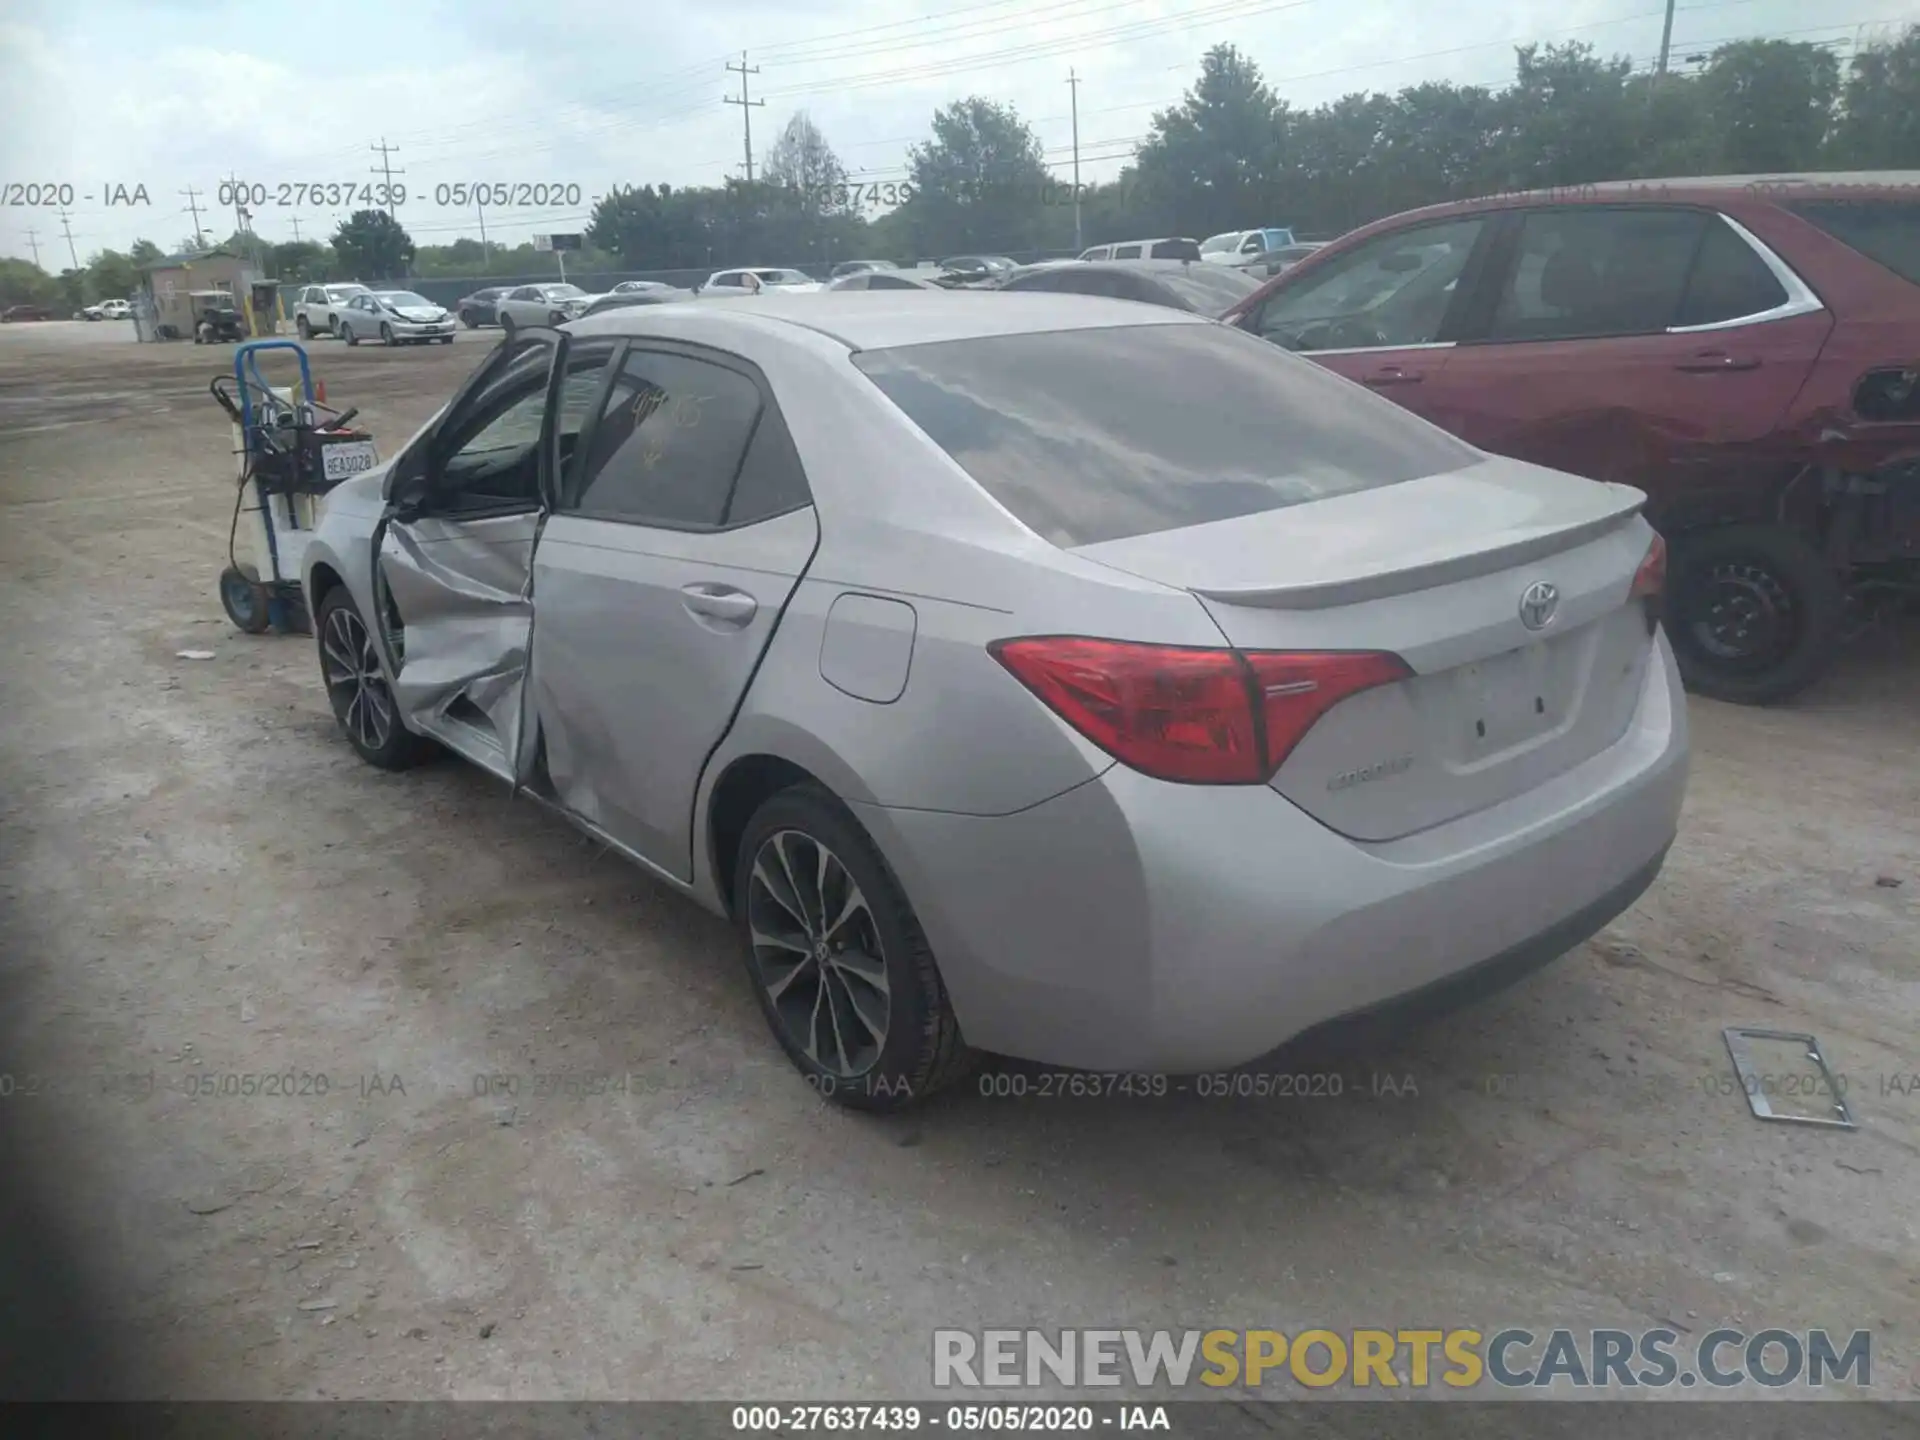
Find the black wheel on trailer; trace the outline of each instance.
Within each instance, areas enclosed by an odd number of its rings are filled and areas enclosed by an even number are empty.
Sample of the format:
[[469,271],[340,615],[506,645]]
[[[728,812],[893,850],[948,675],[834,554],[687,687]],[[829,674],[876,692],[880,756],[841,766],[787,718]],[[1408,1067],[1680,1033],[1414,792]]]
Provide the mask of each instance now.
[[219,583],[220,596],[224,610],[234,625],[244,633],[263,634],[271,625],[270,594],[248,567],[230,566],[223,570]]

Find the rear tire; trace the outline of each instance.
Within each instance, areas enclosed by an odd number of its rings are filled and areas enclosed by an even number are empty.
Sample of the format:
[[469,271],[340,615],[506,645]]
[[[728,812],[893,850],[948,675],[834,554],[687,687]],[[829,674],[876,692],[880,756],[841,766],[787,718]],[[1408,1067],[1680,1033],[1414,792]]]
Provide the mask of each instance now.
[[742,835],[735,871],[733,907],[748,974],[770,1029],[794,1065],[821,1096],[852,1109],[885,1113],[909,1108],[967,1074],[977,1060],[962,1035],[930,946],[897,879],[867,834],[834,795],[812,784],[780,791],[762,804]]
[[365,625],[344,584],[329,590],[321,602],[314,624],[324,685],[338,725],[360,758],[377,768],[393,771],[408,769],[432,757],[439,747],[431,740],[408,730],[401,721],[398,707]]
[[1820,679],[1837,651],[1844,597],[1841,581],[1824,557],[1796,531],[1771,524],[1741,524],[1709,529],[1678,537],[1674,542],[1667,628],[1683,678],[1695,693],[1739,704],[1766,705],[1796,696]]

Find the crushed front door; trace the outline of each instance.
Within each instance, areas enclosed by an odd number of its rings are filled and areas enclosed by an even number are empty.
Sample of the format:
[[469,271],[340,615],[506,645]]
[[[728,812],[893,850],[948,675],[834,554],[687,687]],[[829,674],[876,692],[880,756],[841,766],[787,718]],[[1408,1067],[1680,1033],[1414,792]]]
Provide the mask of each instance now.
[[565,464],[567,438],[553,393],[564,370],[569,338],[551,330],[523,330],[494,353],[417,445],[396,463],[387,486],[388,509],[375,535],[377,604],[395,697],[409,725],[505,779],[514,780],[522,773],[523,697],[532,627],[531,561],[556,466]]

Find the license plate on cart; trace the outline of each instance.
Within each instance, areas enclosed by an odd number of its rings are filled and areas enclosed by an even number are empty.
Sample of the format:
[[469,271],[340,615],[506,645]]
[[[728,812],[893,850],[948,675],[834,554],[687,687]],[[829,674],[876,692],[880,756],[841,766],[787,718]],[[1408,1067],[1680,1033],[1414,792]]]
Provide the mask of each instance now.
[[379,463],[374,442],[370,440],[356,440],[327,445],[322,450],[322,476],[328,482],[339,482],[375,468]]

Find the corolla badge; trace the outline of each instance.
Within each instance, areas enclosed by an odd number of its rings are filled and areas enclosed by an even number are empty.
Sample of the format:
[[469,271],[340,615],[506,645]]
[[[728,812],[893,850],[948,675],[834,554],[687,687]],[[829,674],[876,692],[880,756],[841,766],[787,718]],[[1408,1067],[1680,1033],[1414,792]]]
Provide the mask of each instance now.
[[1557,610],[1560,596],[1557,587],[1547,581],[1536,581],[1523,592],[1519,604],[1519,615],[1524,626],[1530,630],[1541,630],[1552,620]]

